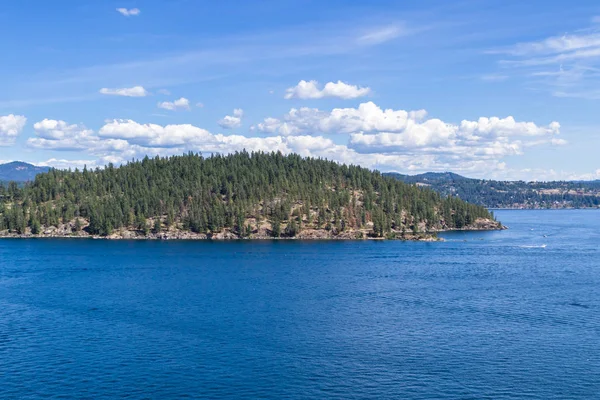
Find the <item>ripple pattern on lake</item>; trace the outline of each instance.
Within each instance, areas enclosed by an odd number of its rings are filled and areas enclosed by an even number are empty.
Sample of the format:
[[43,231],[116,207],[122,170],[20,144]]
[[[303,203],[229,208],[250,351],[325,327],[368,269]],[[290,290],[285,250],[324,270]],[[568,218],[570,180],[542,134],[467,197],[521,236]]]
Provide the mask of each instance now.
[[167,398],[378,399],[600,399],[600,211],[498,211],[497,216],[512,229],[502,232],[448,233],[446,243],[356,242],[144,242],[76,240],[0,240],[0,398]]

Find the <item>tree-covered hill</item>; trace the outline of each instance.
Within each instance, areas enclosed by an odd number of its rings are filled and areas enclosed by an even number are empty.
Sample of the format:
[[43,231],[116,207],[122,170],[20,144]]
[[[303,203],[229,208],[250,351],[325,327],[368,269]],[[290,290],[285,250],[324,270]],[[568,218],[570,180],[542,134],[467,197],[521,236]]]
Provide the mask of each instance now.
[[465,229],[486,223],[488,228],[498,226],[485,208],[467,203],[455,198],[443,198],[434,191],[407,184],[361,167],[341,165],[330,161],[276,153],[242,153],[224,156],[217,155],[207,158],[193,154],[163,158],[147,158],[118,167],[110,165],[103,169],[75,171],[54,170],[38,175],[33,183],[21,188],[13,184],[7,187],[0,187],[0,230],[20,234],[58,232],[62,235],[112,235],[161,235],[189,232],[199,235],[235,237],[361,237],[365,236],[390,237],[447,229]]
[[444,196],[456,196],[468,202],[491,208],[525,208],[529,209],[542,208],[595,208],[600,207],[600,181],[561,181],[539,182],[509,181],[501,181],[474,179],[468,178],[452,173],[427,173],[413,176],[394,173],[385,173],[384,175],[395,178],[404,182],[429,187]]

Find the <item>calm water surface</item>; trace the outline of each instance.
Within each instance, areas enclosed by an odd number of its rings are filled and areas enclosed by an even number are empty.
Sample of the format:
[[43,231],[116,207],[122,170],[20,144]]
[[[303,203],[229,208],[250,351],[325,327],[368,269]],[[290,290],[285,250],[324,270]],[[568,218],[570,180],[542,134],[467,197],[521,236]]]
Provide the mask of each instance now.
[[0,398],[248,398],[299,399],[308,398],[497,399],[600,399],[600,211],[497,211],[497,216],[512,229],[502,232],[447,234],[445,243],[355,242],[143,242],[78,240],[0,240]]

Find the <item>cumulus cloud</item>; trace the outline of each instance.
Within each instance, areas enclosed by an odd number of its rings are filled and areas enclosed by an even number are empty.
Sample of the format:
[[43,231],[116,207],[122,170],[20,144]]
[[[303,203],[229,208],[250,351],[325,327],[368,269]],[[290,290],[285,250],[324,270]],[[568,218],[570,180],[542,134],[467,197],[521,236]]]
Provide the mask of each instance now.
[[335,97],[343,99],[352,99],[365,96],[371,93],[371,89],[367,87],[360,87],[339,81],[337,83],[329,82],[321,89],[319,89],[319,83],[314,80],[309,81],[301,80],[297,85],[286,90],[285,99],[291,99],[295,98],[302,99],[318,99],[326,97]]
[[478,121],[471,121],[463,120],[460,125],[460,132],[466,137],[473,140],[479,140],[484,137],[521,136],[541,136],[551,134],[559,134],[560,130],[560,125],[557,121],[552,122],[547,126],[538,126],[532,122],[516,122],[512,116],[504,118],[492,117],[491,118],[483,117],[479,118]]
[[142,12],[137,8],[133,8],[129,9],[125,8],[118,8],[115,10],[124,16],[128,17],[132,16],[136,16],[140,14]]
[[532,122],[520,122],[510,116],[505,118],[491,117],[482,117],[475,121],[463,120],[458,124],[445,122],[437,118],[426,119],[427,114],[425,110],[411,111],[388,109],[382,109],[372,102],[361,103],[357,108],[337,108],[327,112],[312,108],[292,109],[280,119],[269,117],[252,128],[261,132],[283,136],[315,134],[349,134],[348,148],[362,154],[413,155],[431,155],[440,163],[448,163],[452,161],[481,159],[498,160],[504,156],[522,154],[525,147],[547,144],[552,145],[564,145],[566,141],[556,137],[560,132],[560,123],[552,122],[546,126],[540,126]]
[[158,107],[164,109],[172,111],[185,110],[190,110],[190,103],[188,99],[183,97],[180,98],[172,102],[168,102],[168,101],[158,103]]
[[130,88],[103,88],[98,91],[102,94],[109,95],[123,96],[128,97],[144,97],[150,94],[144,87],[140,86],[135,86]]
[[4,146],[13,144],[16,138],[22,131],[27,121],[26,116],[10,114],[5,116],[0,116],[0,146]]
[[44,149],[63,150],[82,150],[87,148],[89,140],[93,138],[93,131],[77,124],[68,124],[67,122],[60,120],[45,119],[34,124],[34,130],[36,134],[36,138],[29,138],[27,144],[32,147]]
[[173,147],[189,145],[197,145],[201,143],[207,143],[213,141],[213,135],[206,130],[194,126],[189,124],[163,126],[155,124],[140,124],[132,120],[113,120],[102,127],[99,131],[98,135],[102,138],[126,140],[129,143],[138,144],[147,147]]
[[218,121],[219,126],[225,129],[231,129],[240,127],[241,125],[243,114],[243,110],[238,108],[233,110],[233,115],[227,115],[222,119]]
[[299,109],[293,108],[281,119],[273,118],[267,118],[255,127],[260,131],[285,135],[316,132],[329,133],[351,133],[361,131],[386,131],[393,132],[405,129],[409,120],[418,121],[426,116],[426,110],[411,111],[387,109],[382,109],[373,102],[361,103],[357,108],[336,108],[329,112],[321,111],[315,108],[304,107]]

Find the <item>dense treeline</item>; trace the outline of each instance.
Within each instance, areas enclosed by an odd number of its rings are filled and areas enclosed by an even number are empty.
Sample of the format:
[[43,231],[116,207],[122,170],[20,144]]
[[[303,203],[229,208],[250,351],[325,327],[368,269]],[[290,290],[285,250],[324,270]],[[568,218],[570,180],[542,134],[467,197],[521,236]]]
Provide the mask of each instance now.
[[393,231],[419,230],[419,224],[427,229],[462,228],[472,223],[478,218],[492,218],[486,209],[451,197],[443,198],[433,191],[406,184],[361,167],[341,165],[330,161],[276,153],[241,153],[225,156],[217,155],[207,158],[194,154],[161,158],[146,158],[118,167],[109,165],[103,169],[75,171],[54,170],[38,175],[34,181],[22,188],[13,183],[0,187],[0,230],[23,233],[29,228],[34,234],[44,227],[72,224],[74,230],[85,228],[91,234],[107,235],[119,228],[136,229],[145,233],[162,231],[173,227],[198,233],[214,233],[227,229],[242,237],[250,235],[263,222],[269,223],[272,236],[294,236],[305,227],[341,232],[347,229],[363,229],[368,226],[372,235],[383,236]]
[[430,173],[412,176],[390,173],[385,176],[393,177],[407,183],[419,183],[428,185],[432,189],[438,192],[443,196],[456,196],[468,202],[490,208],[561,208],[565,207],[578,208],[593,208],[600,207],[600,181],[564,181],[542,182],[504,181],[484,180],[467,178],[451,173]]

